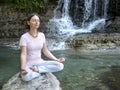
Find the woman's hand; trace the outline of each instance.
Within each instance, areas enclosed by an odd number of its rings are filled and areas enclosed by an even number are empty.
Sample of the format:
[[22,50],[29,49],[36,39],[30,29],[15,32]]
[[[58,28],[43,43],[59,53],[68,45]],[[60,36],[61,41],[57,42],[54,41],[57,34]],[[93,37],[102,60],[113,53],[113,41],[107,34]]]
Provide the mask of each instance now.
[[21,69],[21,73],[20,71],[21,75],[26,75],[28,73],[25,69]]
[[65,60],[66,59],[62,57],[57,60],[59,62],[64,62]]

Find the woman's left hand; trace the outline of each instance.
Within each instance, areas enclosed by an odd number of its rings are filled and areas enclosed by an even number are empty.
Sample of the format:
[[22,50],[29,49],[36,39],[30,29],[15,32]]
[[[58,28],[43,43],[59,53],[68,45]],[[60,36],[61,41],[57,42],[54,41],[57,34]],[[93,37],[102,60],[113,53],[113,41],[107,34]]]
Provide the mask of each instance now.
[[65,60],[66,59],[62,57],[57,60],[59,62],[64,62]]

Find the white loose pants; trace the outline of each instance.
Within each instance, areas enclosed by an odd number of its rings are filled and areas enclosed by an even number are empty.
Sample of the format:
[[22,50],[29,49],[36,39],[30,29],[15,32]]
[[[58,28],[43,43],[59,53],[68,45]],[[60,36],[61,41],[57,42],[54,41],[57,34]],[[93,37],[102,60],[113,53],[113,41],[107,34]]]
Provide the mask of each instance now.
[[28,72],[26,75],[21,75],[22,79],[25,81],[29,81],[37,77],[41,76],[41,73],[54,72],[60,71],[63,70],[64,66],[62,63],[55,61],[44,61],[41,63],[34,66],[37,66],[38,70],[38,72],[36,72],[30,69],[31,65],[27,65],[26,68],[27,73]]

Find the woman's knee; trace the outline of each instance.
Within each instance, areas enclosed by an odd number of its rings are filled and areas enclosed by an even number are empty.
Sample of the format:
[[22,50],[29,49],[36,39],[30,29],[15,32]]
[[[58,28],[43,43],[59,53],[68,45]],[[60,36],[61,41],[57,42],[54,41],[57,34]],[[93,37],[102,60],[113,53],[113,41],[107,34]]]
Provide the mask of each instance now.
[[59,63],[59,70],[63,70],[64,69],[64,65],[61,63]]

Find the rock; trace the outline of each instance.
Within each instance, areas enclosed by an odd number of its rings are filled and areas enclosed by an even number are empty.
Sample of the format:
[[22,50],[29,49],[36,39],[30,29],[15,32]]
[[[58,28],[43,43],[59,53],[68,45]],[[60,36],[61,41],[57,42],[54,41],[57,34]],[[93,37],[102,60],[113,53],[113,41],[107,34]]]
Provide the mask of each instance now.
[[89,50],[97,50],[98,48],[96,45],[92,44],[85,44],[84,47],[84,49]]
[[106,33],[102,33],[96,34],[90,33],[92,34],[88,33],[90,34],[85,33],[87,34],[81,34],[74,36],[69,37],[65,42],[66,46],[68,46],[68,48],[73,48],[73,49],[77,47],[77,51],[78,49],[81,50],[99,50],[104,49],[102,50],[108,49],[106,50],[111,49],[117,49],[115,48],[120,47],[120,33],[108,33],[110,34]]
[[20,76],[20,73],[18,73],[15,75],[10,79],[8,81],[5,85],[4,83],[2,90],[61,90],[59,81],[57,79],[52,73],[48,73],[43,75],[28,82],[23,81]]

